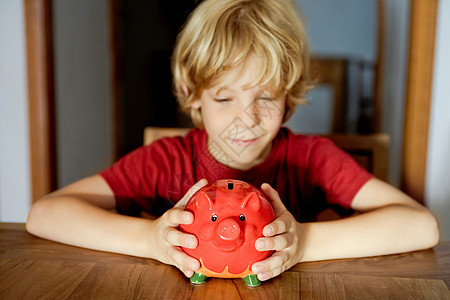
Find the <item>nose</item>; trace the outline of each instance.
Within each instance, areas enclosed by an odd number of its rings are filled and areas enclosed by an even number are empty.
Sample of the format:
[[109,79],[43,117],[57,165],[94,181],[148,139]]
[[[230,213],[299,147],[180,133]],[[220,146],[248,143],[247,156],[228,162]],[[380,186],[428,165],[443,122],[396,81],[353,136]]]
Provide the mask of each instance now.
[[260,109],[259,104],[257,100],[253,100],[245,109],[244,107],[244,113],[246,116],[246,122],[248,127],[253,128],[260,125],[261,123],[262,118]]
[[223,220],[219,225],[218,223],[218,229],[217,227],[219,237],[223,240],[228,241],[233,241],[239,238],[240,234],[240,228],[238,223],[234,220],[230,218],[228,218]]

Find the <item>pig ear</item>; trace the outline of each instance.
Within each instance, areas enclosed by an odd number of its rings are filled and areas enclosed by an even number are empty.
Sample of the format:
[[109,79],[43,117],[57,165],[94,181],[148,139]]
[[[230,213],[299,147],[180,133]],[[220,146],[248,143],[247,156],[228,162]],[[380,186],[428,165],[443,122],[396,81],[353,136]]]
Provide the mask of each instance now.
[[244,208],[248,208],[254,211],[259,211],[260,207],[260,200],[256,192],[252,192],[244,198],[241,204],[241,207]]
[[213,210],[212,209],[214,202],[212,198],[206,193],[203,191],[199,191],[199,194],[195,202],[196,205],[200,212],[201,211],[205,209],[209,210]]

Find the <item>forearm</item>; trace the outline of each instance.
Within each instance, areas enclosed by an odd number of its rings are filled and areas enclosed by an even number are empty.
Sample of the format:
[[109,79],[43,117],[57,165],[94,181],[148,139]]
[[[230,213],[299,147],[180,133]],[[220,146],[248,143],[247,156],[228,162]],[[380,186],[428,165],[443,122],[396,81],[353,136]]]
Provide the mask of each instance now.
[[266,280],[278,275],[298,263],[308,261],[371,256],[391,254],[429,248],[435,246],[439,240],[439,231],[436,219],[427,209],[400,191],[377,179],[372,179],[361,188],[352,201],[352,208],[362,214],[335,221],[324,222],[298,223],[285,207],[276,191],[267,184],[263,184],[261,188],[272,202],[277,218],[263,229],[264,237],[258,239],[255,244],[256,249],[260,251],[276,250],[272,256],[252,266],[252,271],[257,274],[260,280]]
[[30,212],[27,222],[27,230],[34,235],[59,242],[92,249],[139,256],[144,256],[151,257],[150,249],[148,249],[148,235],[153,221],[125,216],[110,212],[89,203],[79,198],[72,196],[61,196],[59,197],[51,197],[43,199],[35,203]]
[[433,215],[423,208],[398,204],[386,206],[357,216],[335,221],[325,222],[307,223],[298,225],[304,227],[302,231],[304,235],[301,239],[304,247],[304,253],[302,261],[311,261],[342,258],[371,256],[389,254],[424,249],[434,246],[439,241],[439,233],[436,220]]

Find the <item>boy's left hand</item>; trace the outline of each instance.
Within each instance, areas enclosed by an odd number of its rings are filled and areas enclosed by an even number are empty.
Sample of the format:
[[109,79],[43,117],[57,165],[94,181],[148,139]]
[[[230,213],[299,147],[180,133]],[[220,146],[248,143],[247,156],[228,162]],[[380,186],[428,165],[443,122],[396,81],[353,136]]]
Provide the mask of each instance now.
[[276,276],[300,262],[303,255],[303,236],[304,234],[302,224],[298,223],[290,212],[286,208],[282,202],[277,191],[265,182],[261,187],[261,189],[271,202],[275,213],[276,219],[271,223],[265,226],[263,230],[264,237],[258,239],[255,243],[256,249],[260,251],[268,251],[275,250],[276,252],[268,258],[259,262],[253,264],[252,268],[252,272],[258,275],[259,281],[267,280]]

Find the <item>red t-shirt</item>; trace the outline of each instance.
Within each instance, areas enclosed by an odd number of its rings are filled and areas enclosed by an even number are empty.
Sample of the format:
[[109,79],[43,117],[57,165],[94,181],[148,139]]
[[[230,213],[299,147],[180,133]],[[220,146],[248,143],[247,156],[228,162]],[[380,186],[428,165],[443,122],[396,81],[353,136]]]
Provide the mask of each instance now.
[[327,139],[315,136],[295,135],[287,128],[281,128],[274,140],[271,152],[263,162],[246,171],[232,169],[216,161],[207,150],[207,135],[205,130],[192,129],[186,137],[164,138],[149,145],[141,147],[126,155],[111,167],[100,173],[110,186],[115,194],[117,210],[122,214],[137,215],[142,211],[152,214],[161,214],[179,201],[191,186],[204,177],[210,182],[220,179],[239,179],[250,183],[259,188],[265,181],[277,190],[286,207],[299,222],[312,221],[319,212],[331,205],[337,205],[348,209],[356,192],[373,176],[354,161],[350,156]]

